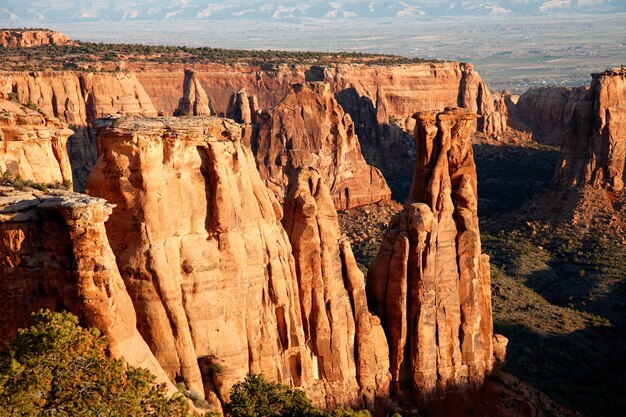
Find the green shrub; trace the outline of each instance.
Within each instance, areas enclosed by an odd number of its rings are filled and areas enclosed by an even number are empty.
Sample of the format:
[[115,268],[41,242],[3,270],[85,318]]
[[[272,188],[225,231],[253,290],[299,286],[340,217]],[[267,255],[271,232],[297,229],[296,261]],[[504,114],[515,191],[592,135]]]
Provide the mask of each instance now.
[[98,416],[190,416],[189,406],[182,395],[168,397],[163,386],[154,384],[155,378],[148,370],[129,367],[122,360],[106,357],[107,341],[98,330],[81,328],[78,324],[78,318],[69,313],[59,313],[47,311],[41,311],[33,315],[34,323],[31,328],[19,330],[17,337],[0,356],[0,416]]
[[243,381],[234,385],[230,394],[230,402],[223,405],[225,415],[235,417],[323,417],[324,413],[316,409],[302,391],[294,389],[286,385],[266,381],[262,375],[249,373]]

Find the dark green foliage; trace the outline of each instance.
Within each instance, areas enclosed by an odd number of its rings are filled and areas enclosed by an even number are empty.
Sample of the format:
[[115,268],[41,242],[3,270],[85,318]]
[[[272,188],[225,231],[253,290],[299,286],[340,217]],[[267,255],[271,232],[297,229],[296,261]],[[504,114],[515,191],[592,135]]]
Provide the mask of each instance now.
[[246,375],[245,380],[234,385],[230,395],[230,402],[224,405],[225,415],[235,417],[321,417],[325,414],[314,408],[303,392],[282,384],[266,381],[261,374],[251,374]]
[[68,313],[58,313],[47,311],[40,311],[34,315],[34,323],[32,327],[20,330],[16,338],[2,354],[0,362],[0,416],[136,416],[190,416],[188,405],[182,396],[167,397],[163,387],[154,385],[155,378],[148,370],[129,367],[120,359],[111,359],[106,355],[107,341],[96,329],[85,329],[78,326],[78,318]]

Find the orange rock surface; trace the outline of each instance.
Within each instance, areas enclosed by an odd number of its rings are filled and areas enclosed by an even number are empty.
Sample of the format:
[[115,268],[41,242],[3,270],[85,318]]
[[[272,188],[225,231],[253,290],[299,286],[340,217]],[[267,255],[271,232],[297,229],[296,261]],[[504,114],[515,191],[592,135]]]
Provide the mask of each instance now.
[[[294,232],[299,227],[312,227],[298,207],[292,212],[290,237],[281,224],[282,209],[259,175],[250,150],[241,144],[240,126],[228,120],[215,118],[127,118],[103,120],[98,139],[101,154],[87,184],[90,193],[107,199],[117,205],[106,227],[119,268],[137,312],[138,328],[170,378],[185,382],[191,390],[202,393],[217,407],[227,399],[231,387],[249,372],[262,373],[269,379],[302,387],[320,406],[370,402],[386,388],[386,348],[381,328],[366,309],[362,276],[356,271],[353,258],[338,240],[339,233],[336,221],[324,224],[324,240],[312,246]],[[322,296],[340,316],[327,327],[313,325],[299,297],[306,291],[306,282],[328,282],[327,289],[315,288],[315,298]],[[314,253],[327,251],[327,270],[309,270],[298,273],[289,238],[295,246]],[[336,216],[329,194],[318,194],[329,216]],[[346,286],[342,273],[340,252],[346,261]],[[345,370],[332,369],[332,363],[346,365]],[[358,311],[352,312],[349,296],[353,298]],[[314,348],[309,339],[318,341]]]
[[215,114],[211,102],[206,93],[197,79],[194,71],[190,69],[186,69],[184,74],[183,89],[183,96],[179,101],[178,107],[174,112],[174,116],[208,116]]
[[72,181],[72,175],[70,163],[66,150],[66,145],[68,138],[73,132],[65,127],[59,120],[36,111],[14,102],[6,100],[0,98],[0,171],[9,173],[14,177],[19,176],[24,179],[39,182],[48,183]]
[[258,118],[259,129],[258,138],[252,146],[256,151],[257,166],[268,186],[281,200],[284,195],[289,179],[299,167],[314,166],[328,185],[337,209],[344,209],[373,202],[389,200],[391,192],[379,170],[367,164],[360,151],[360,145],[350,116],[344,113],[327,83],[315,82],[314,83],[294,84],[286,97],[272,109],[264,111]]
[[461,387],[478,387],[493,365],[492,326],[490,280],[488,256],[481,253],[477,211],[476,176],[471,140],[477,116],[467,110],[451,109],[441,113],[431,112],[416,114],[417,158],[411,191],[403,211],[393,218],[385,235],[380,251],[370,266],[367,282],[367,292],[371,310],[380,317],[389,342],[392,392],[408,402]]
[[52,195],[33,190],[17,191],[9,187],[2,187],[0,199],[0,301],[3,306],[3,315],[0,321],[0,339],[7,343],[16,333],[17,329],[27,326],[30,322],[30,313],[45,307],[52,310],[66,309],[79,316],[91,326],[97,327],[108,337],[111,354],[115,357],[123,357],[130,365],[147,368],[157,376],[158,381],[166,384],[173,393],[175,389],[136,328],[135,311],[120,274],[107,238],[104,225],[113,207],[104,200],[67,192],[55,191]]
[[571,122],[562,139],[562,159],[555,180],[558,185],[577,186],[588,184],[609,187],[615,190],[623,190],[626,179],[626,70],[618,68],[592,75],[592,83],[582,100],[578,102],[574,108]]
[[285,215],[283,222],[291,243],[295,262],[304,333],[315,359],[317,376],[328,386],[327,392],[341,394],[338,404],[354,402],[355,393],[361,392],[366,405],[373,408],[376,396],[384,397],[388,396],[389,366],[387,342],[379,319],[369,312],[366,298],[364,276],[357,266],[348,241],[341,236],[336,212],[331,195],[319,172],[310,168],[304,168],[292,177],[285,202]]
[[15,30],[8,29],[0,31],[0,46],[7,47],[33,47],[45,45],[64,45],[74,43],[65,35],[58,32],[47,30]]

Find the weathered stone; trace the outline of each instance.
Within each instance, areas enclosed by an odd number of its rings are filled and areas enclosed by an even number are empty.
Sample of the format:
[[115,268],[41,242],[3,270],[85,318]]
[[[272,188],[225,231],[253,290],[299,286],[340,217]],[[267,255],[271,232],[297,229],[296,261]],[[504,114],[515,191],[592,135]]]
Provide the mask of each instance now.
[[19,176],[24,179],[47,184],[57,182],[72,181],[72,174],[69,160],[66,150],[66,145],[68,138],[73,132],[65,127],[58,119],[46,116],[17,103],[0,99],[0,172],[8,172],[14,177]]
[[135,311],[120,274],[107,238],[104,224],[113,207],[104,200],[73,193],[56,191],[53,195],[31,190],[19,192],[4,186],[0,203],[0,212],[7,213],[0,216],[0,301],[3,306],[3,314],[0,320],[0,340],[5,343],[14,337],[18,329],[28,326],[31,320],[30,314],[42,308],[68,310],[82,318],[89,325],[100,329],[108,338],[111,356],[124,358],[129,365],[146,368],[156,375],[159,382],[166,384],[170,392],[175,392],[175,388],[168,378],[136,328]]
[[48,30],[15,30],[7,29],[0,31],[0,46],[7,47],[35,47],[45,45],[66,45],[74,43],[65,35],[59,32]]
[[325,390],[334,395],[336,404],[349,404],[355,402],[355,393],[360,393],[362,402],[372,408],[376,398],[388,396],[389,366],[387,343],[379,320],[369,312],[366,301],[364,276],[357,266],[348,241],[342,238],[339,228],[338,218],[330,193],[318,171],[305,167],[293,177],[285,201],[285,215],[283,222],[292,246],[297,276],[304,334],[315,359],[317,375],[329,387]]
[[389,342],[392,391],[402,399],[424,398],[460,387],[480,386],[493,364],[492,328],[489,267],[488,256],[481,254],[477,212],[476,171],[473,159],[471,138],[477,116],[465,110],[448,108],[445,112],[418,113],[416,126],[417,158],[411,191],[403,211],[393,218],[384,237],[380,251],[370,266],[367,282],[368,301],[373,312],[380,317]]
[[389,200],[390,191],[379,170],[367,164],[360,151],[360,147],[351,118],[345,113],[334,97],[327,83],[314,83],[294,84],[285,98],[275,107],[262,113],[259,118],[259,130],[256,148],[256,158],[259,171],[271,190],[282,200],[289,178],[300,167],[311,166],[316,168],[329,186],[336,208],[341,209],[349,208],[373,202]]
[[185,69],[183,85],[183,96],[179,101],[178,106],[174,113],[175,116],[209,116],[215,114],[211,102],[192,69]]
[[555,178],[556,184],[560,186],[578,186],[588,184],[596,186],[610,187],[615,190],[623,190],[626,179],[626,70],[618,68],[593,75],[591,86],[582,100],[577,103],[574,109],[570,124],[564,135],[562,142],[562,159]]

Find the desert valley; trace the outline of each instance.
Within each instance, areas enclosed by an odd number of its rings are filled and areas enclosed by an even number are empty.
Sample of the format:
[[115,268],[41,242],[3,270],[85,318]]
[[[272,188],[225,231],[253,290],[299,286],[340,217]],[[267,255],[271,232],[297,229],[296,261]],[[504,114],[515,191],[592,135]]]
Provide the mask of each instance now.
[[[471,63],[358,52],[302,52],[84,42],[46,29],[0,29],[0,338],[3,346],[14,346],[40,309],[74,314],[83,328],[97,328],[107,339],[106,355],[150,371],[165,395],[183,398],[184,412],[211,415],[307,415],[303,411],[246,413],[234,407],[241,381],[256,374],[302,393],[318,415],[433,416],[620,416],[626,405],[626,192],[626,68],[597,68],[584,86],[538,86],[519,93],[492,90]],[[0,357],[0,415],[49,415],[55,396],[40,387],[31,392],[11,383],[18,351]],[[26,402],[12,406],[10,396],[25,393]],[[172,415],[149,405],[147,415]],[[42,414],[25,410],[32,402]]]

